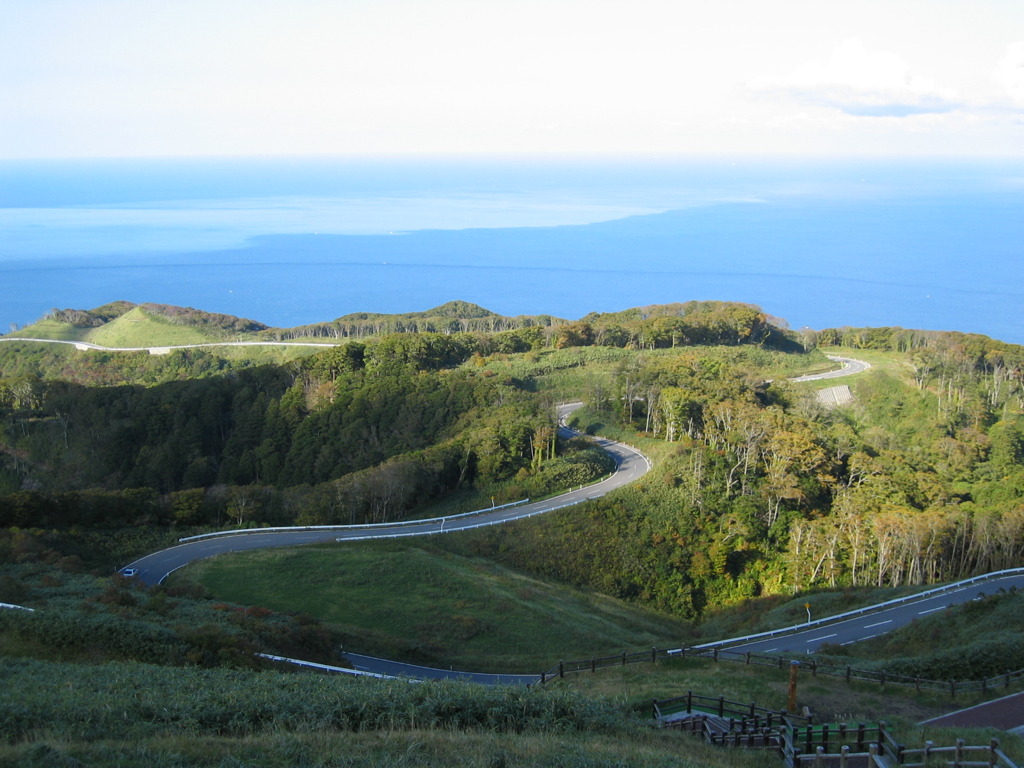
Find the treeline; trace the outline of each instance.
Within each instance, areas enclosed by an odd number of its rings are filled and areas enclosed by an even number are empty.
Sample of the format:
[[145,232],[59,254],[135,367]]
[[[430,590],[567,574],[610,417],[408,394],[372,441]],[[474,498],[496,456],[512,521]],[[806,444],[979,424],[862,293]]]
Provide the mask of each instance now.
[[[451,302],[426,312],[391,315],[367,313],[348,315],[333,321],[289,329],[274,329],[268,333],[279,339],[314,337],[362,339],[394,333],[471,333],[491,337],[481,339],[481,354],[493,351],[525,351],[519,348],[507,350],[504,342],[511,338],[528,338],[532,348],[547,347],[607,346],[637,349],[651,349],[701,345],[736,345],[749,344],[796,350],[795,338],[784,329],[784,323],[768,316],[756,306],[730,302],[692,301],[686,303],[650,306],[617,313],[592,313],[578,321],[571,322],[547,315],[506,317],[465,302]],[[510,336],[504,334],[523,331],[527,333]]]
[[610,387],[590,393],[591,415],[581,414],[581,423],[615,421],[665,443],[652,473],[614,498],[596,502],[583,512],[541,520],[514,531],[489,531],[475,535],[474,551],[525,569],[642,602],[688,617],[700,617],[709,605],[821,586],[926,584],[1024,564],[1024,421],[1019,384],[1008,377],[994,390],[991,368],[967,366],[960,370],[958,408],[947,407],[950,392],[941,372],[919,386],[875,370],[852,381],[858,399],[849,409],[827,410],[785,381],[768,385],[738,358],[683,350],[680,354],[642,359],[621,369]]
[[467,333],[490,333],[528,328],[546,328],[566,322],[548,315],[502,316],[471,303],[460,301],[453,301],[427,311],[396,314],[368,313],[354,313],[343,316],[332,321],[312,324],[285,329],[272,329],[271,335],[279,339],[294,339],[307,337],[343,339],[360,339],[398,333],[440,333],[444,334]]
[[51,309],[44,317],[78,327],[98,327],[126,313],[136,305],[126,301],[116,301],[91,310],[69,309]]
[[148,523],[193,525],[381,522],[401,517],[417,506],[462,488],[489,489],[503,484],[497,495],[533,496],[588,482],[612,469],[603,452],[557,443],[553,405],[530,393],[522,381],[504,380],[474,366],[456,368],[478,349],[471,334],[390,335],[369,346],[353,341],[286,366],[263,366],[210,377],[151,386],[88,387],[63,381],[38,382],[24,377],[0,381],[1,415],[0,521],[7,525],[114,525]]

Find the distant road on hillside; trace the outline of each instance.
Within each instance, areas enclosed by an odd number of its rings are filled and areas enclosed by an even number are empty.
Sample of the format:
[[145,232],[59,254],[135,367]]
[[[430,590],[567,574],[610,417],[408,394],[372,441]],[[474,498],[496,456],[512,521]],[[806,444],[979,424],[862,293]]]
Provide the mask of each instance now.
[[173,350],[202,348],[209,347],[247,347],[280,346],[309,347],[324,348],[343,345],[333,342],[269,341],[251,341],[219,342],[215,341],[178,345],[160,345],[140,347],[111,347],[99,345],[83,341],[21,337],[1,336],[0,341],[16,342],[21,341],[70,345],[81,351],[91,350],[113,352],[137,352],[144,351],[153,354],[166,354]]
[[826,355],[829,359],[840,363],[842,367],[839,369],[823,373],[805,375],[791,378],[789,381],[796,382],[802,382],[813,381],[837,378],[848,376],[860,373],[870,368],[870,364],[868,362],[845,357],[830,355]]

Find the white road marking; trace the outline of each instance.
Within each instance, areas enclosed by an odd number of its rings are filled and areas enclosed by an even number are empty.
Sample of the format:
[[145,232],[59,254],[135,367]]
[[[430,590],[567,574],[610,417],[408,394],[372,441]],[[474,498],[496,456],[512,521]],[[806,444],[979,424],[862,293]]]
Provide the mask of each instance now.
[[806,643],[810,643],[815,642],[837,636],[837,633],[833,633],[833,634],[805,641]]
[[892,619],[884,621],[873,624],[867,625],[864,628],[866,629],[884,625],[885,624],[892,623]]
[[940,606],[938,607],[921,611],[918,612],[918,615],[921,615],[941,610],[942,610],[947,606]]

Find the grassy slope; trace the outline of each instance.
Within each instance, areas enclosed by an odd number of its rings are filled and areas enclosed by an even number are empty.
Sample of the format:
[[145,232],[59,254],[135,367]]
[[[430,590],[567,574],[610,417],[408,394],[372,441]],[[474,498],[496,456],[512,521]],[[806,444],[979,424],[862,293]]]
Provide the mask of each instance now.
[[76,326],[50,318],[44,318],[15,332],[7,334],[7,338],[33,338],[75,341],[83,341],[92,329]]
[[519,574],[489,561],[451,554],[424,543],[364,542],[336,546],[265,550],[199,562],[171,578],[196,580],[219,599],[307,613],[351,636],[349,650],[435,663],[473,671],[537,673],[559,659],[614,653],[630,648],[676,644],[688,627],[682,622],[605,597]]
[[82,341],[108,347],[140,347],[170,345],[193,344],[223,340],[223,337],[193,326],[173,323],[149,313],[140,307],[135,307],[124,314],[98,327],[90,328],[76,326],[50,318],[45,318],[10,335],[12,337],[40,338],[61,340]]
[[91,331],[87,336],[87,340],[98,345],[113,347],[128,347],[193,344],[222,340],[222,336],[198,328],[194,326],[176,324],[149,313],[140,307],[135,307],[123,315]]

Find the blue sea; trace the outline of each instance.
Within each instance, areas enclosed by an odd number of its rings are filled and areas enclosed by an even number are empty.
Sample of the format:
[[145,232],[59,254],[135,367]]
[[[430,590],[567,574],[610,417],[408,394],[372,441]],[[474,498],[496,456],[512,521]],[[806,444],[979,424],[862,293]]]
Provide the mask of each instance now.
[[793,327],[884,326],[976,332],[1014,343],[1024,343],[1024,160],[932,160],[525,156],[521,157],[244,158],[0,161],[0,330],[33,322],[52,308],[91,308],[115,300],[175,304],[236,315],[281,327],[324,321],[353,312],[408,312],[462,299],[507,315],[547,313],[568,319],[649,304],[715,299],[754,303]]

